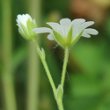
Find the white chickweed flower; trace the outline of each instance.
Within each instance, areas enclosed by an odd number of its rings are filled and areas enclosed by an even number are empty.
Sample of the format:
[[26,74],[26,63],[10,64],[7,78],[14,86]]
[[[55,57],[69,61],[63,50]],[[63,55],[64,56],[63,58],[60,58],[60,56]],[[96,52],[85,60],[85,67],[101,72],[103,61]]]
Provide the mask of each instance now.
[[48,39],[51,40],[55,40],[58,44],[64,48],[69,47],[73,45],[78,41],[81,36],[88,38],[90,38],[92,34],[93,35],[97,35],[98,33],[98,31],[94,29],[90,28],[87,28],[95,23],[93,22],[95,21],[87,21],[84,19],[75,19],[72,21],[68,18],[64,18],[60,20],[60,23],[50,22],[46,23],[52,28],[43,27],[39,28],[35,28],[34,31],[37,33],[49,33],[48,35]]
[[35,20],[33,20],[29,14],[23,14],[21,15],[17,15],[17,19],[16,20],[18,27],[19,32],[22,36],[23,37],[28,40],[32,40],[35,36],[35,32],[33,32],[33,28],[37,27],[36,26]]

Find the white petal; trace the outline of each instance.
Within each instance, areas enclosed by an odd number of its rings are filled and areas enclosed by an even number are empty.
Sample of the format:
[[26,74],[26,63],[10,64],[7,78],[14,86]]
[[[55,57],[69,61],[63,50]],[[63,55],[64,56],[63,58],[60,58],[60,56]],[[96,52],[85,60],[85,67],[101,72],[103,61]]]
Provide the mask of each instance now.
[[42,28],[37,28],[33,29],[33,31],[39,34],[40,33],[51,33],[53,31],[49,28],[45,27],[40,27]]
[[25,18],[32,20],[32,17],[28,14],[24,15],[27,17]]
[[86,20],[81,18],[77,19],[76,19],[72,21],[73,27],[73,37],[75,37],[79,35],[82,31],[81,25],[84,23],[85,23]]
[[[53,30],[57,32],[64,37],[66,33],[65,34],[64,27],[63,28],[60,24],[52,22],[51,22],[47,23],[47,24],[52,27]],[[66,29],[66,31],[67,31],[67,30]]]
[[18,24],[18,26],[22,24],[23,25],[26,27],[27,25],[27,21],[30,20],[32,21],[32,19],[30,15],[28,14],[24,14],[20,15],[21,14],[17,15],[17,20],[16,20]]
[[92,37],[88,34],[89,33],[84,32],[83,32],[82,36],[88,38]]
[[94,24],[96,22],[93,21],[89,21],[84,23],[81,25],[82,30],[85,29],[90,26]]
[[90,38],[92,34],[93,35],[97,35],[98,33],[98,31],[94,29],[90,28],[88,28],[84,30],[82,36],[85,37]]
[[98,35],[98,31],[96,29],[88,28],[84,30],[86,33],[94,35]]
[[46,23],[55,31],[60,32],[61,30],[61,26],[57,23],[51,22]]
[[71,23],[72,23],[70,19],[68,18],[64,18],[60,20],[61,28],[62,26],[62,32],[61,30],[62,33],[61,34],[65,37],[67,37],[67,35],[71,27]]
[[52,34],[50,34],[46,37],[50,40],[54,40],[54,38]]
[[72,36],[75,37],[80,33],[80,29],[79,28],[74,26],[73,28],[73,32]]
[[86,20],[82,18],[77,18],[79,19],[75,19],[71,22],[74,24],[81,24],[85,22]]
[[71,24],[71,20],[68,18],[64,18],[60,20],[60,24],[64,26],[67,26]]
[[21,22],[21,19],[22,21],[21,15],[17,15],[17,17],[16,21],[19,26]]

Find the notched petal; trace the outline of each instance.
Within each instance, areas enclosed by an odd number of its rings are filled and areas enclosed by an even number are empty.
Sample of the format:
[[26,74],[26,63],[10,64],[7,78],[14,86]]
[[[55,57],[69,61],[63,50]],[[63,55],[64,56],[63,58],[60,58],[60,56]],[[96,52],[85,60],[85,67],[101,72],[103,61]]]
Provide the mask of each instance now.
[[92,35],[87,34],[89,33],[83,32],[82,36],[88,38],[92,37],[90,36]]
[[89,34],[96,35],[98,35],[99,32],[95,29],[89,28],[87,28],[86,30],[85,28],[85,32]]
[[74,24],[81,24],[85,22],[86,20],[82,18],[79,18],[75,19],[71,22]]
[[64,26],[66,26],[71,24],[71,20],[68,18],[64,18],[60,20],[60,24]]
[[82,30],[83,29],[85,29],[90,26],[91,26],[96,22],[92,21],[88,21],[84,23],[81,25]]

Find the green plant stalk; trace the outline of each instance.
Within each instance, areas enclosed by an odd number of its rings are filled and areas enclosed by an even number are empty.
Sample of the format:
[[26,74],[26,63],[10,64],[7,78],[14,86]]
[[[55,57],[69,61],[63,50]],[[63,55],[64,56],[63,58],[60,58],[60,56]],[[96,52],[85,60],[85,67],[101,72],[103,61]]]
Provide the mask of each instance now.
[[62,73],[61,82],[62,89],[64,86],[65,78],[66,74],[66,70],[68,61],[69,55],[69,49],[67,47],[65,50],[64,61],[62,69]]
[[[67,65],[69,56],[69,49],[67,48],[65,48],[64,59],[62,70],[61,84],[62,89],[64,89],[64,84],[65,80],[66,72]],[[62,104],[63,100],[63,94],[62,92],[62,97],[60,97],[60,101],[57,101],[58,106],[59,110],[64,110],[63,103]]]
[[[28,68],[28,73],[27,88],[27,104],[26,106],[27,110],[38,110],[38,106],[39,98],[38,100],[39,94],[39,82],[40,76],[39,71],[40,73],[39,68],[39,61],[37,56],[35,52],[36,51],[35,44],[36,42],[36,44],[40,41],[37,39],[34,43],[32,42],[30,42],[28,46],[29,50],[29,56],[28,65],[29,63]],[[34,19],[36,19],[37,23],[38,26],[40,24],[41,14],[41,0],[28,0],[28,10],[30,14],[31,14]],[[38,38],[38,36],[36,37]]]
[[55,97],[56,95],[56,89],[55,84],[53,80],[50,72],[47,64],[45,58],[44,58],[39,54],[40,50],[39,46],[37,44],[37,53],[38,53],[42,63],[46,72],[48,78],[53,91]]
[[2,45],[3,55],[2,62],[3,60],[2,76],[3,91],[5,104],[4,103],[5,107],[5,110],[15,110],[17,109],[16,105],[16,101],[14,87],[13,73],[12,66],[12,35],[11,18],[12,20],[11,15],[11,0],[3,0],[1,1],[2,5],[1,4],[2,8]]
[[28,66],[29,66],[28,69],[28,77],[27,82],[28,80],[27,85],[27,110],[38,110],[37,105],[38,107],[38,96],[39,82],[39,63],[37,57],[35,53],[35,48],[34,44],[31,43],[33,42],[30,42],[29,47],[29,53],[30,51],[29,55]]
[[61,102],[57,102],[58,108],[60,110],[64,110],[63,104],[62,101]]
[[44,67],[47,74],[49,80],[52,88],[53,90],[54,96],[56,92],[56,88],[54,82],[52,78],[47,64],[45,60],[41,59],[42,61],[42,63]]

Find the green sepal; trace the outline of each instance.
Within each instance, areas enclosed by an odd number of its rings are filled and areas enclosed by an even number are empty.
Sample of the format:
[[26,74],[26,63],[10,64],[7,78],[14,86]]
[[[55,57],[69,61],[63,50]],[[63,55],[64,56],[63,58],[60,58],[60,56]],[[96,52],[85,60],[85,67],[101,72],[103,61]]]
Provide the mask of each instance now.
[[65,40],[66,40],[66,47],[70,47],[71,45],[72,38],[72,34],[73,32],[72,27],[71,27]]
[[23,24],[19,24],[22,26],[19,28],[19,31],[23,38],[25,38],[27,41],[29,38],[29,33],[27,27],[26,28]]
[[54,37],[56,41],[61,47],[65,48],[65,40],[58,32],[54,31],[53,30],[54,36]]
[[72,31],[73,33],[72,26],[69,30],[68,35],[66,36],[59,35],[61,34],[55,31],[53,31],[56,42],[62,47],[65,48],[69,48],[72,44],[72,38],[73,40],[72,35]]
[[33,36],[34,38],[36,34],[35,33],[33,30],[33,28],[36,28],[37,26],[35,22],[30,20],[30,18],[27,22],[27,26],[29,33],[31,37],[29,38],[33,39]]
[[72,43],[71,41],[72,46],[76,44],[80,38],[82,34],[82,31],[80,34],[74,37],[73,36]]

